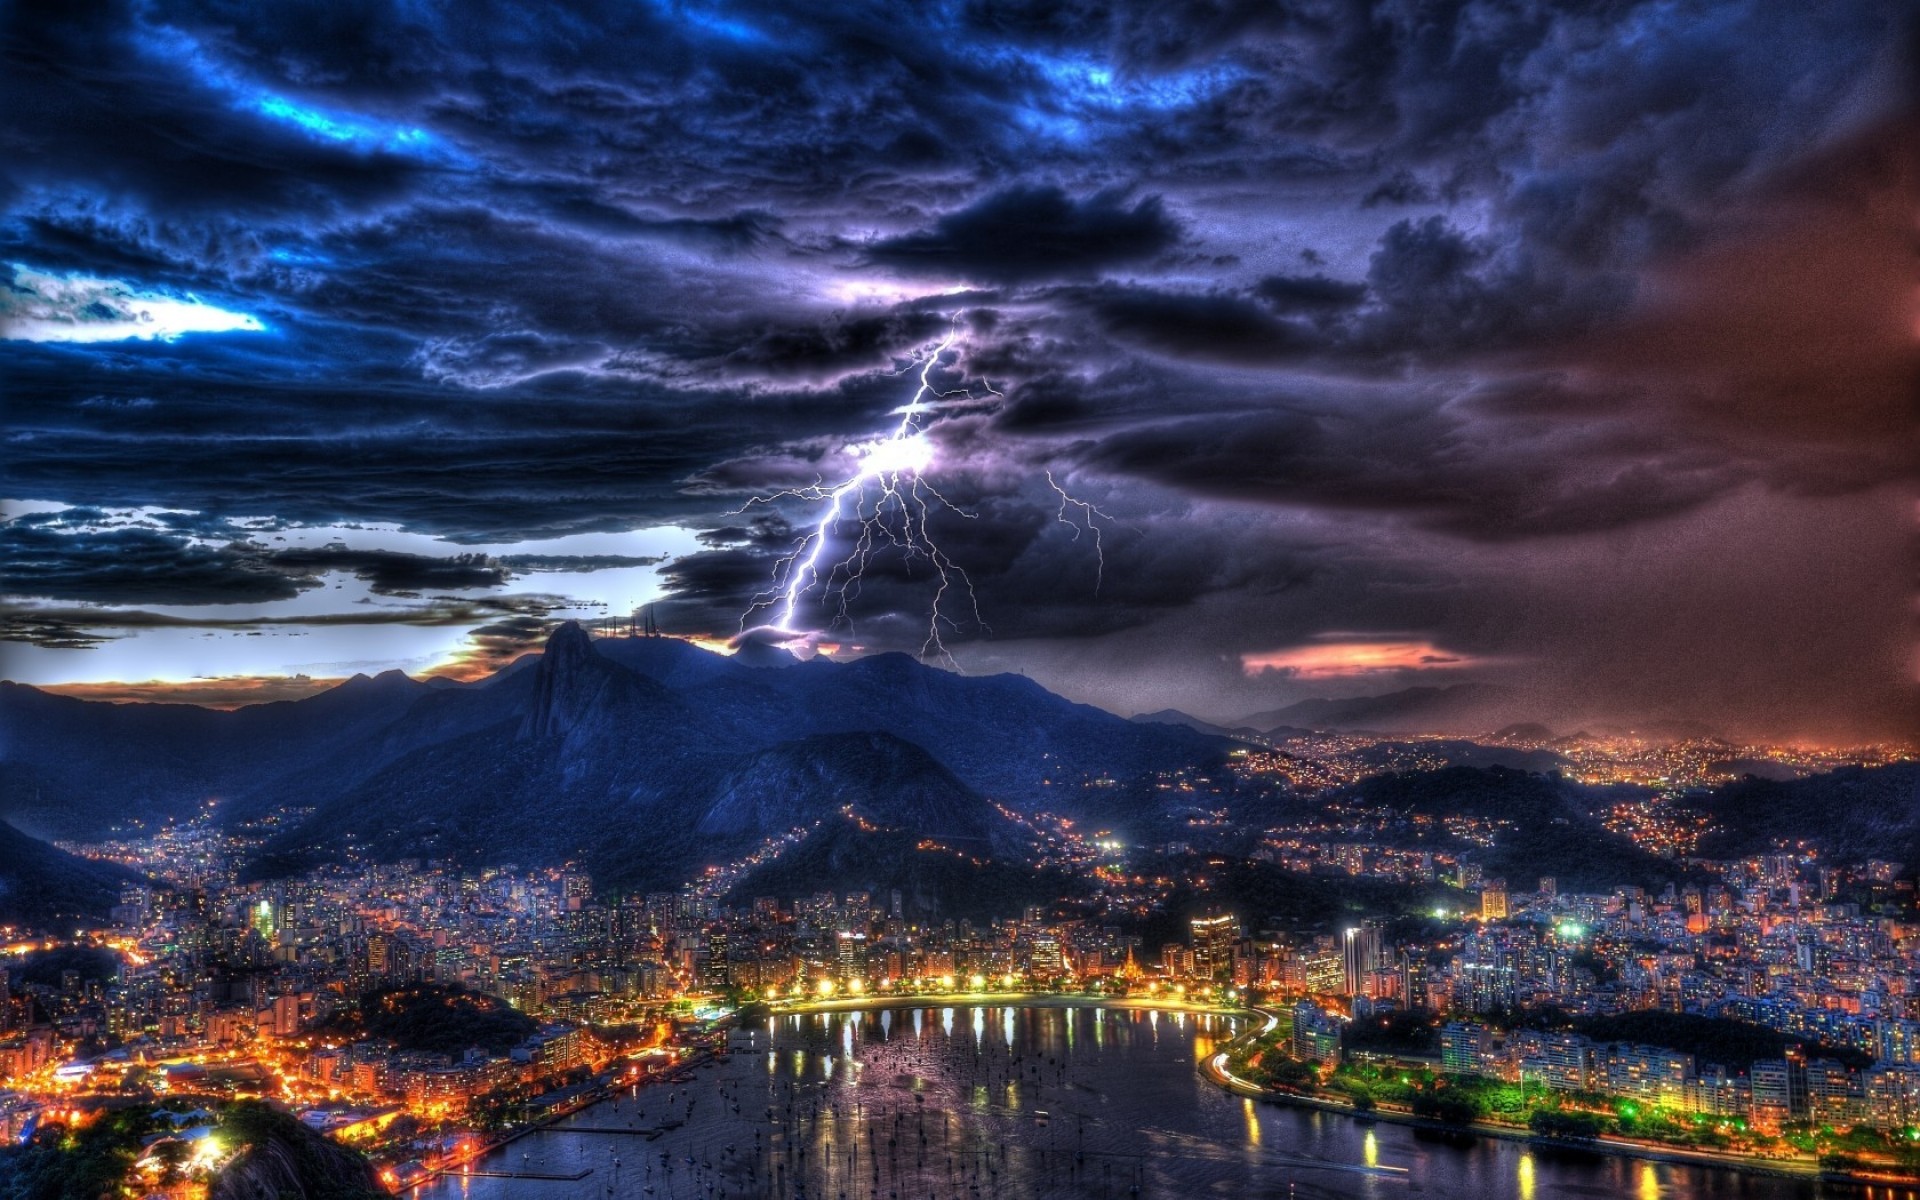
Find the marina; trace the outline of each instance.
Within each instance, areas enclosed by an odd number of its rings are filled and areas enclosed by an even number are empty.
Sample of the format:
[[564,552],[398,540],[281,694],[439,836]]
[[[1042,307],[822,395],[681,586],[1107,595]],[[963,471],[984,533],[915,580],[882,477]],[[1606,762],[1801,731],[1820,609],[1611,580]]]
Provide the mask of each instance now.
[[[414,1194],[424,1200],[517,1200],[585,1196],[624,1200],[970,1200],[1001,1196],[1060,1200],[1263,1195],[1321,1198],[1420,1196],[1528,1200],[1560,1196],[1798,1200],[1845,1194],[1811,1181],[1552,1150],[1494,1138],[1440,1139],[1411,1128],[1251,1101],[1218,1088],[1198,1069],[1246,1024],[1223,1014],[982,1004],[779,1015],[734,1032],[728,1057],[689,1081],[665,1081],[600,1102]],[[553,1172],[592,1170],[590,1182],[495,1178],[487,1172],[525,1152]]]

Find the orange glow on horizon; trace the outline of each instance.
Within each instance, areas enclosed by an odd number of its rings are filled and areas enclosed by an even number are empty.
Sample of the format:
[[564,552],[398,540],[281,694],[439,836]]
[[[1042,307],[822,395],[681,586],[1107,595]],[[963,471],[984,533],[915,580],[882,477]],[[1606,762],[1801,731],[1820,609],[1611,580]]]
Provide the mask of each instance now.
[[[303,699],[332,689],[346,682],[345,677],[277,676],[259,675],[166,680],[87,682],[35,685],[39,691],[86,700],[113,703],[181,703],[228,711],[254,704]],[[504,657],[491,656],[481,647],[465,648],[420,673],[407,672],[415,680],[438,678],[468,684],[500,672],[527,655],[542,652],[538,646]],[[694,636],[679,639],[716,654],[731,655],[735,649],[723,640]]]
[[1484,664],[1485,660],[1445,650],[1428,640],[1399,639],[1395,640],[1353,640],[1320,642],[1241,656],[1243,671],[1249,676],[1272,670],[1300,678],[1334,678],[1394,671],[1417,671],[1459,668]]
[[340,678],[319,678],[295,675],[291,676],[238,676],[176,680],[93,682],[36,685],[39,691],[85,700],[115,703],[183,703],[218,709],[233,709],[253,704],[302,699],[331,689],[345,681]]

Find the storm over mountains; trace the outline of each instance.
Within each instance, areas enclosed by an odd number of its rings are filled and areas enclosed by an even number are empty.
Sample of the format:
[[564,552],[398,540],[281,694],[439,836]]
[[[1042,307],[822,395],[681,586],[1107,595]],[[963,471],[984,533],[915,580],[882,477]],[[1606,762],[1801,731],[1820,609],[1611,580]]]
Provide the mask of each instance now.
[[[970,392],[934,422],[942,546],[974,579],[980,609],[945,638],[966,671],[1023,670],[1053,689],[1125,713],[1174,706],[1215,720],[1304,700],[1471,682],[1510,688],[1542,719],[1706,718],[1721,729],[1848,738],[1907,731],[1915,714],[1908,540],[1915,467],[1913,25],[1884,3],[935,3],[294,3],[13,3],[0,13],[0,392],[5,392],[0,675],[90,695],[244,702],[393,666],[474,676],[540,643],[558,622],[652,602],[669,631],[725,639],[815,507],[751,497],[839,476],[910,393],[917,356],[957,329],[935,381]],[[924,562],[880,555],[841,625],[830,603],[804,616],[845,652],[919,648],[930,598]],[[1103,511],[1102,564],[1062,514],[1047,474]]]
[[795,887],[905,888],[928,906],[991,912],[996,904],[1058,897],[1063,877],[1034,859],[1039,845],[1019,814],[1058,810],[1132,829],[1165,819],[1157,782],[1163,772],[1219,767],[1233,743],[1188,729],[1134,722],[1054,696],[1020,675],[965,676],[892,654],[757,666],[670,638],[595,638],[570,621],[513,669],[468,685],[422,682],[396,671],[357,677],[300,701],[253,704],[226,713],[188,704],[104,704],[0,682],[0,728],[11,733],[0,774],[0,915],[20,909],[8,897],[44,882],[36,919],[114,894],[120,876],[68,858],[36,836],[94,841],[136,824],[204,818],[240,824],[272,812],[289,816],[249,859],[249,871],[272,877],[360,856],[380,861],[425,857],[475,864],[585,865],[604,886],[667,887],[786,839],[774,875]]

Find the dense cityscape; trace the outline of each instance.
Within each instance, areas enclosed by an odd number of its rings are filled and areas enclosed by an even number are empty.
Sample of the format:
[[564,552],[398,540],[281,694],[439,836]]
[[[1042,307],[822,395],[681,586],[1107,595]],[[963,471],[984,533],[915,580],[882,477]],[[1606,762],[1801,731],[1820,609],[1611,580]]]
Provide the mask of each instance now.
[[[1136,846],[1046,813],[1027,819],[1033,867],[1071,873],[1086,889],[989,920],[927,919],[893,889],[729,900],[735,882],[805,843],[816,828],[797,827],[666,892],[603,894],[580,868],[464,870],[446,862],[351,859],[292,879],[248,879],[244,868],[281,819],[227,827],[212,802],[196,817],[67,850],[143,871],[98,928],[14,930],[0,1015],[0,1115],[16,1143],[59,1127],[72,1140],[144,1112],[151,1123],[121,1185],[125,1195],[201,1197],[235,1152],[230,1105],[262,1099],[372,1159],[385,1186],[401,1191],[443,1172],[483,1171],[493,1148],[637,1084],[686,1080],[742,1027],[775,1012],[862,1005],[954,1007],[1054,1000],[1247,1014],[1246,1033],[1200,1065],[1217,1085],[1270,1100],[1633,1150],[1893,1178],[1920,1166],[1920,914],[1906,863],[1829,861],[1804,846],[1730,860],[1695,857],[1667,820],[1638,819],[1620,828],[1690,879],[1680,886],[1564,887],[1553,878],[1490,879],[1482,862],[1511,824],[1468,812],[1404,818],[1362,803],[1353,785],[1440,769],[1415,740],[1335,735],[1235,750],[1217,771],[1163,774],[1150,786],[1184,803],[1179,842]],[[1615,741],[1579,743],[1580,771],[1610,782],[1630,777],[1675,804],[1719,779],[1708,762],[1761,758],[1809,774],[1847,762],[1909,760],[1897,746],[1838,752]],[[1395,887],[1392,901],[1315,925],[1207,900],[1212,879],[1234,869],[1236,848],[1312,888],[1364,880]],[[1249,796],[1304,808],[1301,821],[1246,831],[1227,812]],[[1168,926],[1177,896],[1205,905]],[[873,825],[850,808],[821,820]],[[920,854],[954,853],[924,838]]]

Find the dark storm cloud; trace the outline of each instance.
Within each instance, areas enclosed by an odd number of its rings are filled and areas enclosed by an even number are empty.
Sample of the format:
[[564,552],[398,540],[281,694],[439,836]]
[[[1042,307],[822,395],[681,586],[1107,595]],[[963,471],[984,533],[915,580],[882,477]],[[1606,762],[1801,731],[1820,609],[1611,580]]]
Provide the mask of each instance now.
[[789,545],[795,536],[794,528],[783,519],[774,514],[755,514],[748,523],[727,525],[704,530],[697,535],[697,540],[703,545],[717,547],[755,544],[763,546]]
[[96,602],[137,602],[172,605],[255,603],[293,598],[305,587],[317,586],[317,578],[277,569],[248,547],[191,545],[184,540],[141,529],[116,529],[81,535],[57,533],[39,525],[18,521],[0,527],[0,588],[10,595]]
[[1401,206],[1432,203],[1436,198],[1432,189],[1407,170],[1401,169],[1382,181],[1364,196],[1361,202],[1363,207],[1373,207],[1383,205]]
[[317,548],[268,551],[262,558],[275,569],[311,574],[328,571],[344,571],[367,583],[374,594],[413,595],[425,589],[472,589],[500,587],[511,577],[507,568],[478,553],[436,558],[398,552],[356,549],[341,544]]
[[539,647],[552,632],[558,622],[531,616],[517,616],[478,626],[469,633],[470,648],[463,654],[466,661],[477,666],[495,666]]
[[1299,410],[1283,415],[1225,416],[1141,427],[1100,441],[1087,462],[1104,469],[1146,476],[1182,489],[1235,500],[1313,509],[1371,511],[1397,515],[1432,529],[1478,539],[1502,540],[1593,532],[1683,513],[1752,479],[1752,468],[1615,423],[1491,439],[1451,405],[1439,403],[1385,409],[1366,416]]
[[231,523],[162,512],[149,524],[115,528],[113,515],[98,509],[70,509],[57,513],[30,514],[0,525],[0,589],[13,597],[108,604],[234,605],[286,600],[320,585],[330,571],[354,575],[378,595],[415,598],[428,591],[500,589],[520,575],[556,571],[583,572],[659,564],[661,557],[610,555],[510,555],[497,558],[475,553],[433,556],[336,544],[313,547],[276,547],[256,540],[204,541],[207,534],[233,538],[241,531]]
[[1278,311],[1311,313],[1350,308],[1361,303],[1368,293],[1365,285],[1332,279],[1322,274],[1309,275],[1273,275],[1260,280],[1254,290],[1259,297]]
[[1083,298],[1102,330],[1115,338],[1142,347],[1179,356],[1232,362],[1273,363],[1304,358],[1314,351],[1327,348],[1327,342],[1309,327],[1276,316],[1247,296],[1218,292],[1167,292],[1146,288],[1111,286],[1092,291]]
[[[264,328],[160,342],[4,342],[6,493],[21,499],[180,510],[133,527],[5,526],[8,571],[49,602],[267,602],[347,571],[388,594],[506,585],[526,570],[590,570],[590,561],[380,557],[359,550],[275,548],[272,527],[363,521],[476,544],[676,522],[707,532],[704,551],[669,566],[684,621],[723,633],[812,508],[730,515],[746,496],[814,482],[891,421],[915,357],[959,319],[961,357],[935,383],[976,389],[937,435],[956,501],[981,514],[950,533],[999,637],[1067,641],[1212,614],[1190,650],[1231,655],[1316,631],[1263,626],[1267,594],[1349,610],[1366,597],[1328,589],[1328,527],[1366,552],[1333,573],[1405,596],[1444,586],[1456,549],[1550,556],[1568,539],[1672,528],[1756,493],[1813,503],[1911,479],[1911,152],[1901,16],[1885,6],[1749,3],[1307,6],[968,0],[921,9],[908,29],[896,5],[658,2],[260,5],[14,4],[0,16],[0,262],[219,306]],[[1121,510],[1098,594],[1038,472],[1049,468]],[[917,646],[926,596],[898,564],[878,568],[860,602],[880,643]],[[529,611],[487,633],[486,653],[509,657],[545,626]],[[1243,512],[1301,528],[1246,541]],[[1486,591],[1453,597],[1447,612],[1493,612]],[[29,615],[47,643],[86,635]]]
[[497,562],[516,571],[587,572],[658,565],[665,560],[664,556],[514,554],[498,556]]
[[0,604],[0,641],[57,650],[82,650],[95,648],[113,640],[112,635],[98,631],[97,627],[90,627],[83,621],[44,616],[31,611],[14,609]]
[[[35,498],[73,495],[122,508],[157,502],[225,516],[270,513],[289,521],[394,520],[425,531],[476,541],[633,526],[688,513],[697,506],[679,492],[682,478],[741,449],[741,420],[751,413],[761,437],[806,433],[813,427],[805,409],[675,392],[644,382],[566,372],[479,392],[448,384],[422,389],[418,373],[401,364],[345,364],[337,375],[280,374],[272,360],[345,344],[378,360],[388,338],[346,330],[337,337],[290,335],[268,355],[236,347],[9,348],[10,420],[20,432],[9,447],[11,487]],[[166,402],[134,408],[74,407],[64,397],[82,380],[94,396],[147,385],[157,373],[172,378]],[[899,401],[898,396],[856,386],[812,403],[815,409],[845,411],[850,425]],[[541,413],[537,428],[526,425],[531,411]]]
[[557,609],[578,607],[578,603],[560,595],[522,594],[475,598],[430,597],[420,604],[406,607],[374,607],[356,611],[323,612],[282,619],[260,616],[180,615],[133,609],[34,607],[11,603],[0,605],[0,640],[54,649],[84,649],[110,642],[130,631],[169,629],[254,633],[279,627],[320,628],[377,625],[406,625],[427,628],[464,627],[544,619]]
[[1060,374],[1050,374],[1031,379],[1016,389],[996,414],[995,426],[1011,433],[1041,432],[1069,427],[1098,417],[1099,411],[1081,380]]
[[[941,640],[955,647],[986,641],[1093,638],[1133,630],[1220,594],[1267,597],[1306,586],[1330,555],[1314,540],[1186,528],[1178,517],[1149,514],[1124,522],[1099,520],[1100,536],[1059,509],[1058,498],[1041,484],[957,473],[942,479],[942,492],[952,503],[929,516],[930,533],[957,568],[942,611]],[[772,516],[705,537],[710,549],[678,558],[662,570],[673,596],[658,609],[664,628],[734,630],[769,619],[770,610],[747,611],[755,601],[772,602],[779,558],[791,553],[802,531]],[[831,594],[814,593],[799,608],[799,624],[825,631],[827,639],[918,650],[928,635],[927,597],[933,569],[924,556],[911,556],[883,545],[870,558],[842,608],[838,573]],[[849,520],[834,530],[839,546],[849,545],[859,529]],[[1077,487],[1062,468],[1061,482]],[[836,554],[821,563],[829,573]]]
[[872,315],[835,314],[816,324],[765,329],[742,336],[740,346],[725,355],[726,366],[781,377],[836,377],[848,372],[887,365],[894,356],[907,354],[939,339],[951,323],[938,312],[912,310]]
[[544,199],[544,209],[557,219],[587,232],[656,239],[700,250],[723,252],[738,252],[758,249],[778,234],[779,220],[771,214],[758,211],[745,211],[708,219],[639,214],[585,194],[576,193]]
[[69,192],[80,184],[79,202],[95,190],[136,194],[158,211],[193,215],[219,223],[304,210],[310,214],[401,200],[432,166],[387,144],[357,146],[327,137],[292,136],[261,107],[261,88],[228,87],[192,61],[191,47],[143,25],[136,5],[99,0],[94,2],[10,4],[0,26],[9,68],[0,79],[0,104],[9,114],[9,152],[0,163],[0,193]]
[[1171,248],[1180,238],[1180,228],[1157,195],[1129,202],[1125,194],[1104,191],[1077,202],[1057,186],[1014,188],[988,195],[970,207],[941,216],[931,228],[881,240],[866,249],[869,260],[907,273],[992,282],[1016,282],[1057,277],[1091,275],[1107,268],[1138,263]]

